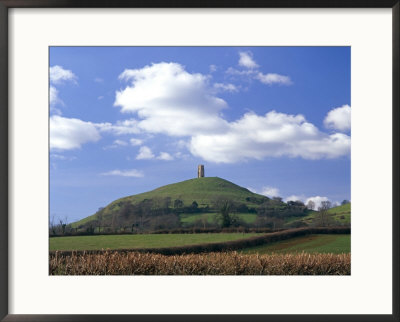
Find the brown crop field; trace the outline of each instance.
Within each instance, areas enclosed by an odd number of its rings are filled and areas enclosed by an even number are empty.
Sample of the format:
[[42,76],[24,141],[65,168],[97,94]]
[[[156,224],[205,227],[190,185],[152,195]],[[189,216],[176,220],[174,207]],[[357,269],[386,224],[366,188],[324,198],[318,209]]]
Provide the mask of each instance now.
[[49,263],[49,275],[56,275],[350,275],[351,269],[351,254],[310,254],[306,253],[294,254],[276,254],[264,255],[254,254],[246,255],[235,252],[226,252],[195,254],[177,255],[169,256],[151,253],[106,251],[98,254],[76,253],[69,255],[63,255],[57,252],[50,254]]

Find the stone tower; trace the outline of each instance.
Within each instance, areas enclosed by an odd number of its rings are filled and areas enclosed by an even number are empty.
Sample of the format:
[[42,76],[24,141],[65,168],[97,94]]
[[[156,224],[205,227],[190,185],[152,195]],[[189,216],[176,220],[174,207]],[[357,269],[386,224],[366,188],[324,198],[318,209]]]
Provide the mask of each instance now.
[[204,177],[204,165],[198,165],[198,178],[203,177]]

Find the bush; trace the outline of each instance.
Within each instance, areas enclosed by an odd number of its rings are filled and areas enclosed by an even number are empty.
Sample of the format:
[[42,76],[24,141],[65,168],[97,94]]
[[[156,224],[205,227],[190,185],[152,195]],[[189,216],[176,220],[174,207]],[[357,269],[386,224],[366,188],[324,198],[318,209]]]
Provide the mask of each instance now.
[[351,254],[309,254],[265,255],[244,255],[233,252],[216,253],[193,255],[166,256],[158,254],[132,252],[128,253],[110,252],[105,252],[101,254],[73,254],[66,256],[55,253],[50,256],[49,269],[50,275],[351,275]]
[[[257,246],[273,242],[310,234],[350,234],[350,228],[346,227],[323,227],[321,228],[301,228],[285,230],[242,239],[224,242],[200,244],[182,246],[159,248],[123,249],[114,251],[125,253],[134,251],[144,253],[157,253],[167,255],[175,255],[191,253],[198,254],[198,253],[213,252],[230,251]],[[76,251],[75,254],[81,254],[85,253],[96,254],[104,252],[103,250],[96,250],[92,251]],[[71,255],[73,251],[60,251],[57,253],[64,255]]]

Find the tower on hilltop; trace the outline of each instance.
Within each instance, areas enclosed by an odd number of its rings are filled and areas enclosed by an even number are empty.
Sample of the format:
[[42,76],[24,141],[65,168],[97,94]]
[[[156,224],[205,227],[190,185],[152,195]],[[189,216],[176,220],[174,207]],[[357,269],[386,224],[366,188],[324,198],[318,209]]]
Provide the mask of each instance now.
[[203,177],[204,177],[204,165],[198,165],[198,178]]

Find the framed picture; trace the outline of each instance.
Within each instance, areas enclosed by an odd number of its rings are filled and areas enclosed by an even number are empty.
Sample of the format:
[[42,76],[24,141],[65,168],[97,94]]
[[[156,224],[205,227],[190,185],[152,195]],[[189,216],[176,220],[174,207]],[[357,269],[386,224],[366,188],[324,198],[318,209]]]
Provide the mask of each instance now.
[[20,1],[0,1],[1,85],[2,212],[0,225],[1,285],[0,317],[5,321],[151,320],[170,321],[202,320],[307,321],[399,321],[399,222],[398,217],[399,1],[277,2],[242,1],[233,5],[226,3],[128,2]]

